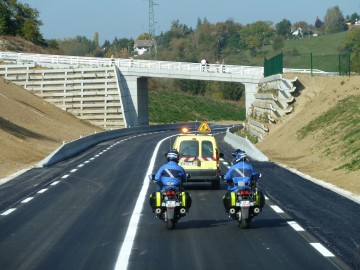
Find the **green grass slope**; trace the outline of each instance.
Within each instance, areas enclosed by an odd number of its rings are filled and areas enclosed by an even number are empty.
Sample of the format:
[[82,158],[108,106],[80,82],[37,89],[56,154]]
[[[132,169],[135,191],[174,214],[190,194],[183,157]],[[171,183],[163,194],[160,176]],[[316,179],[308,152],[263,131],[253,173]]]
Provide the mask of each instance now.
[[151,123],[170,123],[174,122],[201,121],[224,121],[228,120],[237,121],[241,121],[245,120],[245,108],[241,103],[228,101],[214,100],[204,96],[193,96],[179,92],[161,91],[163,92],[149,91],[149,119]]

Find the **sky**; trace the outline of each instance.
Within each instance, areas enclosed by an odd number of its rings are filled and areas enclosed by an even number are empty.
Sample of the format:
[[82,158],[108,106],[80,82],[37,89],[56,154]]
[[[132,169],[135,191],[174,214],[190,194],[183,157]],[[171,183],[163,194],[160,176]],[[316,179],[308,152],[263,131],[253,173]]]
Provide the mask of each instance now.
[[[154,4],[155,36],[170,29],[172,21],[177,20],[181,23],[195,29],[198,19],[207,19],[210,23],[223,22],[229,19],[244,25],[260,21],[271,21],[276,24],[284,19],[288,20],[292,23],[303,21],[313,25],[318,16],[322,21],[328,9],[338,5],[345,17],[354,13],[360,14],[360,0],[303,0],[299,1],[291,0],[255,0],[251,1],[245,0],[183,0],[179,1],[171,0],[153,0]],[[18,2],[28,4],[32,8],[36,8],[39,12],[39,18],[43,24],[39,29],[45,39],[59,39],[72,38],[78,36],[84,36],[92,40],[98,31],[100,46],[106,40],[111,42],[116,38],[131,38],[136,39],[141,34],[149,31],[149,0],[103,0],[99,1],[93,0],[18,0]]]

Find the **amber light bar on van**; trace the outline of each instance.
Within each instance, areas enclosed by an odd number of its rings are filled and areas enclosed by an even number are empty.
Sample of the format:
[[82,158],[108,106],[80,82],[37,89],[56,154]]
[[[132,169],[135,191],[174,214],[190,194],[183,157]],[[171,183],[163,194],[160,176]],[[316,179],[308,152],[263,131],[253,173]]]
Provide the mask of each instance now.
[[189,130],[187,127],[183,127],[181,130],[181,133],[186,134],[190,131]]

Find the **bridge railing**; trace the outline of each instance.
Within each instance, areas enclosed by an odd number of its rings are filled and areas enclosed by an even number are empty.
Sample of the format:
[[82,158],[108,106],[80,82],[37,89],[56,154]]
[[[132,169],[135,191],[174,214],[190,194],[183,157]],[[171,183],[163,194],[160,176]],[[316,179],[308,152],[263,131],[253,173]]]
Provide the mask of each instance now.
[[51,65],[67,65],[80,67],[83,66],[107,66],[116,65],[120,68],[140,68],[164,70],[176,70],[187,71],[229,73],[233,74],[254,75],[263,74],[263,67],[229,65],[209,64],[204,69],[200,63],[178,62],[131,59],[126,59],[118,58],[114,59],[110,58],[88,57],[84,57],[60,55],[34,54],[28,53],[20,53],[4,51],[0,51],[0,60],[6,61],[27,62],[34,62],[40,65],[42,64]]

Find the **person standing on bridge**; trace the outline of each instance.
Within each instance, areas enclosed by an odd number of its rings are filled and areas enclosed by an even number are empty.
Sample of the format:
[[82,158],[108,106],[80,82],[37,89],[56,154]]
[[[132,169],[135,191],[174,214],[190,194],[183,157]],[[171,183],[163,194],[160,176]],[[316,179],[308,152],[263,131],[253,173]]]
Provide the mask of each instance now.
[[205,59],[202,59],[201,62],[201,71],[204,72],[205,70],[205,69],[207,62]]

